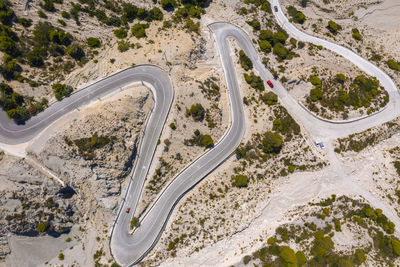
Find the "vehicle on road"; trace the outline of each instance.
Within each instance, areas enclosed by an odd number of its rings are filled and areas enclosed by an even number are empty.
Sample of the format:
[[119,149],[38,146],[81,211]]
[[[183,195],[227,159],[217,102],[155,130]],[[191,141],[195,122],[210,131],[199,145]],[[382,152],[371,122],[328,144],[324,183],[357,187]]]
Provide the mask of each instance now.
[[278,12],[278,8],[279,7],[275,6],[274,7],[275,12]]
[[268,80],[267,83],[271,89],[272,88],[274,87],[274,86],[270,80]]
[[129,213],[130,212],[130,208],[127,208],[126,211],[126,213]]

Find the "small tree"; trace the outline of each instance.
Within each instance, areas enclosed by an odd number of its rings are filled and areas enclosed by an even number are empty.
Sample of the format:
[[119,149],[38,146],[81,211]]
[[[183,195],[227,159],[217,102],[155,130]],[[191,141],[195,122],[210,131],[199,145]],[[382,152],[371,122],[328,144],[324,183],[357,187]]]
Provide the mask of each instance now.
[[99,48],[101,45],[101,43],[99,39],[94,37],[89,37],[87,40],[88,46],[91,48]]
[[279,133],[271,132],[272,131],[267,131],[264,135],[264,137],[262,141],[263,149],[264,153],[279,153],[281,149],[283,144],[283,140]]
[[193,104],[190,109],[186,111],[186,115],[189,116],[189,115],[192,116],[195,121],[202,121],[204,118],[205,114],[205,110],[201,104],[199,103],[195,103],[197,104]]
[[140,226],[140,223],[139,218],[138,218],[134,216],[134,218],[133,216],[130,222],[130,228],[131,230],[135,228]]
[[73,91],[73,89],[71,86],[63,84],[57,83],[55,84],[53,84],[52,89],[53,87],[53,91],[57,100],[59,101],[66,97],[70,96]]
[[205,136],[204,134],[202,140],[201,145],[207,148],[209,148],[213,146],[214,144],[214,142],[211,136],[206,134]]
[[65,257],[63,253],[59,253],[58,258],[60,260],[64,260]]
[[265,103],[269,105],[273,105],[277,103],[278,99],[278,97],[274,92],[270,91],[271,92],[266,93],[261,96],[261,100]]
[[82,59],[85,55],[85,53],[83,49],[80,45],[76,44],[73,44],[69,46],[68,45],[67,52],[70,56],[76,60],[78,60]]

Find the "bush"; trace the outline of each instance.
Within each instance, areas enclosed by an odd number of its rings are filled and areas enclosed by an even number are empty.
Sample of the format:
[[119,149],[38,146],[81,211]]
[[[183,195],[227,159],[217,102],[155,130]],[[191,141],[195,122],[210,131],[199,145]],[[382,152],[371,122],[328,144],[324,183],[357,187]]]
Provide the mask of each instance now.
[[44,10],[52,12],[53,11],[55,11],[55,9],[54,5],[53,0],[45,0],[41,2],[40,5]]
[[287,58],[289,52],[288,51],[284,46],[282,43],[276,43],[273,48],[273,52],[277,57],[278,61],[281,61]]
[[127,30],[123,28],[119,28],[121,29],[117,29],[113,30],[114,34],[117,38],[122,39],[127,37]]
[[68,19],[71,17],[69,13],[66,11],[62,11],[61,15],[62,15],[63,18]]
[[198,21],[196,24],[193,20],[189,19],[186,20],[185,29],[186,27],[189,31],[194,32],[198,34],[199,32],[200,25]]
[[307,261],[307,259],[304,253],[305,252],[299,251],[297,253],[296,251],[297,265],[300,266],[304,265]]
[[355,28],[353,29],[352,30],[352,36],[355,40],[359,41],[362,40],[362,37],[359,31],[357,31],[359,30]]
[[58,258],[60,260],[64,260],[65,257],[63,253],[59,253]]
[[270,30],[261,30],[259,35],[259,39],[264,40],[271,42],[273,42],[273,32]]
[[327,27],[330,32],[336,35],[338,31],[338,29],[339,31],[341,27],[335,22],[331,20],[329,22],[328,20],[328,25]]
[[255,75],[252,71],[249,76],[247,73],[244,73],[244,76],[245,80],[250,86],[258,91],[264,91],[265,89],[265,87],[263,81],[260,76]]
[[53,84],[52,89],[53,87],[53,91],[57,100],[60,101],[64,98],[70,96],[73,91],[73,88],[70,86],[65,84],[55,83],[57,84]]
[[46,223],[39,223],[36,228],[37,232],[42,233],[46,231],[48,227],[48,224]]
[[197,104],[193,104],[190,109],[186,111],[186,115],[189,116],[189,115],[192,116],[195,121],[202,121],[204,118],[205,114],[205,110],[203,106],[199,103],[195,103]]
[[99,48],[101,45],[101,43],[99,39],[94,37],[89,37],[87,40],[88,46],[91,48]]
[[259,43],[260,48],[263,52],[267,53],[271,52],[272,46],[267,40],[260,40]]
[[336,75],[336,79],[335,79],[338,83],[343,84],[344,84],[345,80],[346,80],[346,76],[343,74],[340,73]]
[[393,162],[395,168],[398,175],[400,176],[400,161],[397,161]]
[[243,69],[247,71],[253,68],[253,64],[249,57],[247,57],[247,56],[243,50],[240,50],[239,53],[239,60],[241,65]]
[[309,80],[312,84],[313,85],[316,87],[321,87],[322,83],[321,79],[319,77],[315,76],[311,76],[309,79]]
[[168,11],[172,10],[179,5],[177,3],[175,0],[161,0],[161,4],[162,8]]
[[233,177],[233,186],[240,187],[238,188],[247,187],[248,185],[248,181],[249,183],[248,177],[244,175],[237,175]]
[[396,60],[391,59],[390,58],[387,62],[388,67],[393,70],[400,71],[400,63],[395,61]]
[[214,142],[211,136],[206,134],[202,136],[201,146],[208,148],[212,147],[214,144]]
[[29,111],[26,107],[22,106],[17,106],[16,108],[10,109],[6,112],[8,117],[8,118],[13,119],[16,121],[24,121],[30,118],[30,116],[31,116]]
[[146,31],[145,31],[149,26],[149,24],[142,24],[138,23],[138,24],[133,25],[131,29],[132,35],[139,39],[145,37],[146,37]]
[[279,153],[282,147],[283,141],[282,137],[277,133],[269,131],[267,131],[264,135],[264,137],[262,141],[263,148],[263,152],[266,153]]
[[78,60],[82,59],[85,55],[85,53],[83,49],[80,45],[76,44],[71,44],[67,49],[67,54],[69,55],[76,60]]
[[140,223],[139,218],[138,218],[134,216],[134,218],[133,216],[130,222],[130,228],[131,230],[135,228],[140,226]]
[[285,43],[289,36],[288,35],[284,30],[280,30],[275,33],[274,33],[273,37],[274,41],[274,44],[280,42],[278,43],[284,44],[285,44]]
[[296,9],[296,8],[292,6],[288,6],[290,7],[287,7],[287,10],[292,19],[295,23],[302,24],[304,23],[306,19],[304,14]]
[[128,51],[130,47],[130,43],[128,42],[123,41],[119,41],[118,44],[118,48],[119,52],[122,52],[120,53]]
[[266,93],[261,96],[261,100],[265,103],[269,105],[273,105],[277,103],[278,99],[278,97],[274,92],[270,91],[271,92]]
[[261,25],[259,21],[255,19],[251,20],[253,21],[247,21],[248,24],[252,27],[254,31],[259,31],[261,27]]
[[280,256],[285,263],[290,264],[296,264],[297,262],[296,254],[295,254],[294,250],[289,247],[285,246],[283,246],[280,253]]
[[162,21],[163,19],[163,15],[162,11],[158,8],[157,7],[153,7],[150,11],[150,17],[154,20]]
[[174,124],[173,122],[169,125],[172,130],[175,130],[176,128],[175,122]]

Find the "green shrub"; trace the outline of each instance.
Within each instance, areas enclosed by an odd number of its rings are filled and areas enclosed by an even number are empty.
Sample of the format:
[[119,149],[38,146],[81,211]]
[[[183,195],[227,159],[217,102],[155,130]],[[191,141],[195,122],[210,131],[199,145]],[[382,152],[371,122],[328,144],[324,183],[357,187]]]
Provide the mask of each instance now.
[[313,85],[316,87],[321,87],[322,83],[321,79],[319,77],[315,76],[311,76],[309,79],[309,80],[312,84]]
[[204,118],[205,114],[205,110],[203,106],[199,103],[195,103],[197,104],[193,104],[190,109],[187,110],[186,113],[187,116],[192,116],[195,121],[202,121]]
[[273,52],[277,57],[278,61],[282,61],[287,58],[289,52],[288,51],[283,44],[278,42],[278,43],[275,44],[273,48]]
[[247,255],[245,257],[244,255],[243,262],[246,266],[251,260],[251,256]]
[[245,80],[250,86],[258,91],[264,91],[265,89],[264,83],[262,79],[258,76],[251,72],[249,76],[247,73],[244,73],[244,76]]
[[387,62],[388,67],[393,70],[400,71],[400,63],[395,61],[396,60],[391,59],[390,58]]
[[70,86],[65,84],[55,83],[57,84],[53,84],[52,89],[53,87],[53,91],[57,100],[60,101],[64,98],[70,96],[73,91],[73,88]]
[[262,141],[263,148],[263,152],[266,153],[279,153],[281,149],[283,144],[283,140],[280,134],[274,132],[268,131],[264,134],[264,137]]
[[307,259],[304,253],[305,252],[299,251],[297,252],[296,253],[297,265],[299,266],[303,266],[307,261]]
[[65,257],[63,253],[59,253],[58,258],[60,260],[64,260]]
[[262,95],[261,96],[261,100],[265,103],[269,105],[273,105],[277,103],[278,99],[278,96],[273,92],[271,91]]
[[336,35],[338,31],[339,30],[341,29],[340,25],[339,25],[335,22],[331,20],[329,22],[328,20],[328,25],[327,27],[330,32]]
[[140,226],[140,223],[139,218],[138,218],[134,216],[134,218],[133,216],[130,222],[130,228],[131,230],[135,228]]
[[176,128],[175,122],[174,124],[173,122],[169,125],[172,130],[175,130]]
[[400,256],[400,241],[399,241],[395,239],[391,238],[391,243],[393,248],[393,252],[398,256]]
[[185,29],[186,27],[189,31],[194,32],[198,34],[199,34],[200,24],[199,22],[195,23],[192,19],[187,19],[185,25]]
[[127,37],[127,30],[123,28],[119,28],[121,29],[117,29],[113,30],[114,35],[118,38],[121,39],[123,39]]
[[251,20],[253,21],[247,21],[247,25],[248,24],[252,27],[254,31],[259,31],[261,27],[261,25],[259,21],[255,19]]
[[146,37],[146,30],[149,26],[149,24],[142,24],[138,23],[138,24],[133,25],[131,29],[132,35],[139,39],[142,38]]
[[69,13],[66,11],[62,11],[61,15],[62,15],[63,18],[68,19],[71,17]]
[[362,40],[362,37],[359,31],[357,31],[359,30],[355,28],[353,29],[352,30],[352,36],[355,40],[359,41]]
[[87,42],[89,47],[92,48],[99,48],[101,45],[101,43],[99,39],[94,37],[89,37],[88,39],[87,37]]
[[271,42],[269,43],[273,42],[274,38],[273,39],[274,35],[273,32],[270,30],[261,30],[259,35],[259,39],[261,40],[265,40]]
[[285,44],[285,43],[289,36],[283,29],[278,30],[276,33],[275,32],[273,36],[274,44],[277,43]]
[[37,232],[42,233],[46,231],[48,227],[48,224],[46,223],[39,223],[36,228]]
[[175,0],[161,0],[161,5],[163,9],[168,10],[166,11],[172,10],[179,5],[178,4]]
[[214,144],[214,142],[211,136],[206,134],[207,135],[203,135],[201,143],[201,146],[208,148],[212,147]]
[[259,43],[260,48],[263,52],[267,53],[271,52],[272,46],[267,40],[260,40]]
[[241,65],[243,69],[247,71],[253,68],[253,64],[249,57],[247,57],[247,56],[243,50],[240,50],[239,53],[239,60]]
[[288,9],[287,10],[292,19],[295,23],[302,24],[305,22],[306,18],[304,14],[296,9],[294,6],[290,6],[286,8]]
[[68,46],[67,50],[67,54],[69,55],[76,60],[81,60],[85,55],[85,53],[83,49],[80,45],[76,44],[71,44],[73,45]]
[[130,43],[122,40],[118,42],[118,48],[119,52],[123,53],[124,52],[128,51],[130,47]]
[[249,181],[247,176],[243,175],[237,175],[233,177],[233,186],[240,187],[238,188],[247,187]]
[[294,250],[289,247],[285,246],[284,245],[281,249],[280,256],[283,261],[288,264],[296,264],[297,262],[296,254],[295,254]]
[[346,82],[346,76],[344,74],[338,73],[340,74],[337,74],[335,79],[338,83],[343,84],[344,84],[345,80]]
[[399,177],[400,175],[400,161],[396,161],[394,162],[393,163],[395,168],[398,175]]

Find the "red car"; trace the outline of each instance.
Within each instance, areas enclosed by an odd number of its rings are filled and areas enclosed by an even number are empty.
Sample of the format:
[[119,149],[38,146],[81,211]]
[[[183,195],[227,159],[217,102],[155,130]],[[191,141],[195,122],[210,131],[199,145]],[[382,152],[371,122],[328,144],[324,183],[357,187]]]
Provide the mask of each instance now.
[[270,87],[271,88],[275,87],[274,86],[270,80],[268,80],[267,83]]
[[127,208],[126,211],[126,213],[129,213],[130,212],[130,208]]

